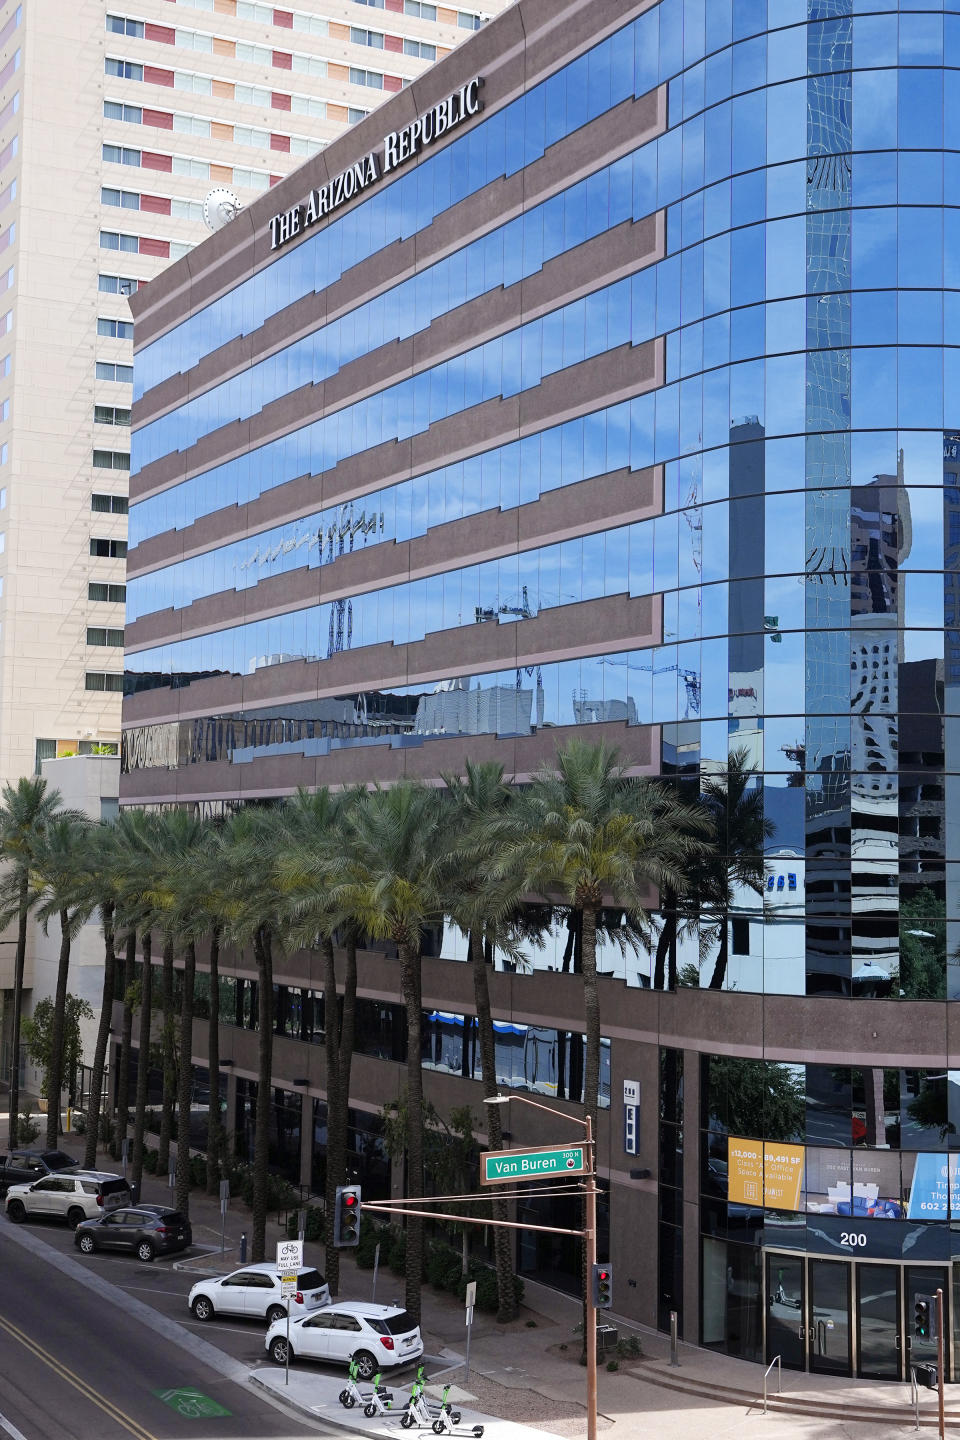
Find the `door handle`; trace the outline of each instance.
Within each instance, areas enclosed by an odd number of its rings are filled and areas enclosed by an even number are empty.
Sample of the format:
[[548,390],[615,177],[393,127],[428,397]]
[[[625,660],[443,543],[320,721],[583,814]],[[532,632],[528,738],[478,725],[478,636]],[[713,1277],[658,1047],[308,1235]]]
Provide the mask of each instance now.
[[805,1339],[806,1332],[805,1327],[801,1325],[798,1328],[798,1338]]
[[895,1347],[898,1352],[901,1350],[901,1340],[899,1334],[895,1338]]

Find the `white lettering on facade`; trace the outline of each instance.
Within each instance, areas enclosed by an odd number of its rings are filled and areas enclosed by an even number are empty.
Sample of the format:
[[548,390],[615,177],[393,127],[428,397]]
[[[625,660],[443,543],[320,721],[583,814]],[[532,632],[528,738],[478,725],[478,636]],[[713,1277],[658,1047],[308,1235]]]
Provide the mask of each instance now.
[[483,86],[483,77],[477,76],[466,85],[441,101],[401,130],[389,133],[384,138],[381,164],[374,151],[310,193],[304,205],[298,205],[269,219],[271,249],[276,249],[359,194],[370,185],[413,157],[465,120],[483,110],[480,94]]

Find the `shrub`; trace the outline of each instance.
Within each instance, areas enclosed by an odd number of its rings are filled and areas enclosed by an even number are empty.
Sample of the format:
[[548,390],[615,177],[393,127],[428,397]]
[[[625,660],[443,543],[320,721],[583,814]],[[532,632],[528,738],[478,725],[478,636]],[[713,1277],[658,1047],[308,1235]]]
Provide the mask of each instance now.
[[616,1372],[619,1368],[619,1361],[615,1358],[607,1361],[606,1368],[609,1372]]
[[[387,1263],[391,1272],[399,1276],[404,1274],[406,1259],[406,1236],[404,1232],[399,1230],[393,1230],[391,1237],[391,1242],[389,1248],[389,1259]],[[382,1250],[381,1252],[381,1265],[385,1264]]]
[[189,1174],[190,1184],[195,1187],[205,1188],[207,1181],[207,1164],[206,1157],[202,1155],[195,1155],[190,1157],[189,1168]]
[[427,1247],[425,1256],[424,1277],[428,1283],[438,1288],[455,1292],[460,1277],[461,1265],[460,1257],[451,1247],[439,1242],[434,1242]]
[[374,1266],[376,1247],[380,1244],[380,1265],[388,1265],[392,1244],[392,1233],[389,1226],[366,1222],[361,1224],[359,1244],[355,1253],[355,1260],[358,1268],[372,1270]]
[[[477,1281],[476,1308],[487,1313],[496,1313],[499,1307],[496,1273],[490,1266],[476,1262],[471,1262],[467,1277],[458,1274],[456,1292],[460,1299],[464,1299],[467,1280]],[[521,1277],[514,1275],[513,1280],[515,1301],[518,1307],[521,1304],[524,1292],[524,1283]]]
[[155,1149],[149,1148],[145,1148],[143,1154],[143,1164],[144,1168],[149,1174],[157,1174],[158,1158],[158,1153]]
[[28,1110],[23,1110],[19,1116],[17,1129],[18,1133],[18,1143],[22,1145],[29,1145],[40,1136],[40,1125],[34,1121]]

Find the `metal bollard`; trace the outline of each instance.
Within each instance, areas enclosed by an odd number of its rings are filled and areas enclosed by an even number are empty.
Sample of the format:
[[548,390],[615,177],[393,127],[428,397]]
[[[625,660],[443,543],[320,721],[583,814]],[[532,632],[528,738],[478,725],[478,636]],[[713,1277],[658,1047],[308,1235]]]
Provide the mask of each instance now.
[[678,1348],[678,1315],[676,1311],[670,1311],[670,1367],[679,1367]]
[[247,1237],[245,1232],[241,1233],[240,1246],[240,1264],[242,1265],[246,1263],[247,1255]]

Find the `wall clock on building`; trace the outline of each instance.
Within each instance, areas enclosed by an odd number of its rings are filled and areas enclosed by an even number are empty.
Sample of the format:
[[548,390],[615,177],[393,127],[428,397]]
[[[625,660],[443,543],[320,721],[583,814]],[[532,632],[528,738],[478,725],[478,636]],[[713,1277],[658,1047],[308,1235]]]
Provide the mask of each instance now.
[[209,192],[203,201],[203,219],[208,229],[214,232],[218,231],[237,216],[242,208],[239,198],[231,191],[224,187],[217,187]]

